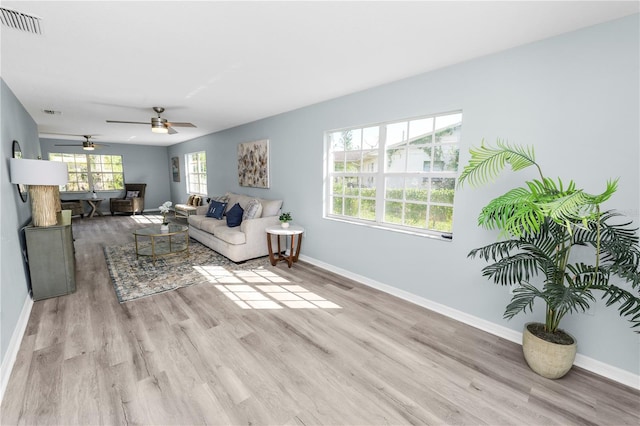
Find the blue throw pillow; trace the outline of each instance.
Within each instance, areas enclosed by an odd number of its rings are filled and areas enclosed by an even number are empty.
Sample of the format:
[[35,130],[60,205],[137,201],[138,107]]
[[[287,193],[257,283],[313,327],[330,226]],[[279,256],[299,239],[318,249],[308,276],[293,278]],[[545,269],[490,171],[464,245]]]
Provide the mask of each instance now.
[[209,205],[208,212],[207,210],[206,217],[212,217],[218,219],[222,219],[222,217],[226,208],[227,204],[227,203],[220,202],[212,200]]
[[230,210],[226,212],[227,222],[227,227],[236,227],[241,225],[243,215],[244,211],[240,205],[237,202]]

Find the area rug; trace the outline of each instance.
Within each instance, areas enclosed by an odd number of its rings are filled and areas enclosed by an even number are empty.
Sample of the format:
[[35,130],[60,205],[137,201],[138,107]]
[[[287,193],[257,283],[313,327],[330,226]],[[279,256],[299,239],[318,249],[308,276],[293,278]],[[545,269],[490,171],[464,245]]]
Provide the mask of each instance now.
[[142,256],[136,260],[135,246],[133,242],[125,245],[103,247],[106,261],[117,297],[121,303],[197,284],[212,282],[212,276],[202,272],[216,270],[218,274],[223,269],[227,271],[261,269],[269,264],[268,257],[259,258],[238,264],[233,262],[196,241],[191,239],[189,245],[189,255],[181,253],[156,258],[155,266],[151,258]]

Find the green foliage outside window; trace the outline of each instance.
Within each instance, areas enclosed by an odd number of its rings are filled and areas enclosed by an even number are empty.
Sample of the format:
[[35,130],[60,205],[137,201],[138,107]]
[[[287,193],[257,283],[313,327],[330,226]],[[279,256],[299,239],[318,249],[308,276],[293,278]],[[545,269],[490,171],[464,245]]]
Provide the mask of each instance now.
[[[432,205],[428,211],[427,206],[430,192],[426,189],[397,189],[391,189],[386,192],[385,212],[384,221],[388,223],[408,226],[416,228],[427,228],[450,233],[452,229],[454,189],[445,188],[431,190],[431,203],[440,203],[452,205]],[[349,195],[359,195],[351,189],[346,190],[345,197],[336,195],[342,195],[344,187],[340,185],[335,185],[333,191],[336,196],[332,197],[333,205],[332,213],[361,219],[374,221],[376,217],[375,210],[375,188],[360,188],[360,205],[355,197],[349,197]],[[406,198],[403,212],[403,194]],[[346,206],[344,212],[342,206]]]
[[68,183],[59,189],[63,192],[85,192],[94,189],[99,191],[103,190],[107,191],[120,190],[124,188],[124,181],[122,156],[118,155],[95,155],[64,153],[49,153],[49,161],[57,161],[66,163],[68,168]]
[[89,162],[91,170],[91,186],[97,190],[119,190],[124,188],[124,182],[122,156],[118,155],[89,155]]

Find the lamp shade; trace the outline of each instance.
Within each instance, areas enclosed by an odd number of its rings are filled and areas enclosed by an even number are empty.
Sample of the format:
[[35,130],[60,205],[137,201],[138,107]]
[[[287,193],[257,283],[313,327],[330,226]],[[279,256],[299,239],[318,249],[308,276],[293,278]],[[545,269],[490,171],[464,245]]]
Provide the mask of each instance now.
[[10,158],[10,165],[11,183],[17,184],[34,185],[65,185],[68,181],[68,168],[66,163],[53,161],[26,159]]

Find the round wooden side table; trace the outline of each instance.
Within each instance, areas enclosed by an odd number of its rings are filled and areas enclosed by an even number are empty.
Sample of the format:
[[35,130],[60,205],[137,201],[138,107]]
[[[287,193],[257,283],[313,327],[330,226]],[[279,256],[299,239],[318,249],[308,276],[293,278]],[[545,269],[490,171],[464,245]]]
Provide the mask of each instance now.
[[[283,228],[280,226],[271,226],[266,228],[267,240],[270,261],[273,267],[276,265],[278,261],[286,261],[290,269],[293,263],[297,262],[299,256],[304,228],[297,225],[291,225],[287,228]],[[282,254],[281,243],[280,237],[285,236],[285,242],[284,247],[286,251],[286,237],[290,236],[290,250],[288,256]],[[272,236],[276,236],[277,240],[277,252],[273,253]],[[296,234],[298,236],[296,244]]]

